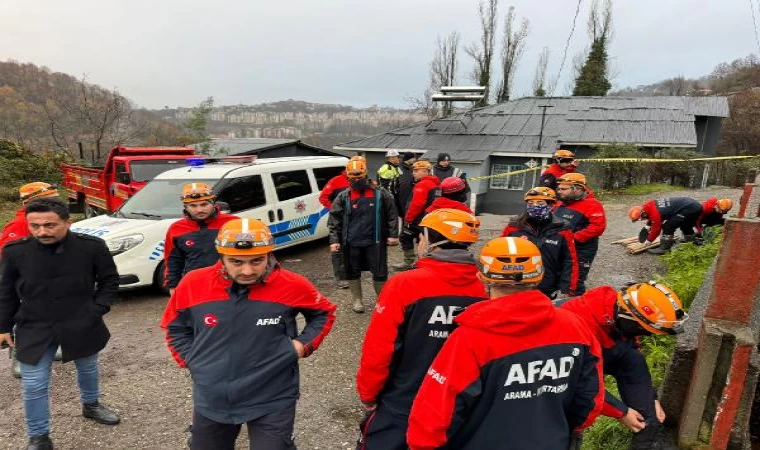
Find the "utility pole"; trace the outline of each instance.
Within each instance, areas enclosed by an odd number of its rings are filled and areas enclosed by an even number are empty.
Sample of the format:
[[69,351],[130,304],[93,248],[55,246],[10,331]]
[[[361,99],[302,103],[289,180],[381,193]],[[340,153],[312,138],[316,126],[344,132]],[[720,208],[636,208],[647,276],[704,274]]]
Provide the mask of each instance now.
[[552,107],[554,106],[552,105],[536,105],[540,108],[542,108],[541,124],[537,149],[539,151],[541,150],[543,134],[545,124],[546,110],[547,108]]

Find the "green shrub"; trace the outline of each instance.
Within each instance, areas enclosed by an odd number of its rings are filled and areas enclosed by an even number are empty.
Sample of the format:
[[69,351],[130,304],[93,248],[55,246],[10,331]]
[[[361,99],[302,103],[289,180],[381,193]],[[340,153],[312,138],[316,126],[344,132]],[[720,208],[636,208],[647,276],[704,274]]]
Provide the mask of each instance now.
[[18,198],[17,188],[23,184],[34,181],[43,181],[56,184],[61,183],[62,176],[59,166],[64,163],[70,161],[70,157],[66,154],[61,152],[50,152],[32,153],[17,143],[7,140],[0,140],[0,199],[17,202]]

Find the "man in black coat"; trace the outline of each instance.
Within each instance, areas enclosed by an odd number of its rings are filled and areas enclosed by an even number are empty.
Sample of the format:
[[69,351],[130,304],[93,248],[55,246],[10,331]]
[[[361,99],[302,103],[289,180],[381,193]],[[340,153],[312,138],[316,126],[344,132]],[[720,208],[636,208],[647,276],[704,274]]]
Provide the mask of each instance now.
[[[21,368],[27,430],[30,441],[27,450],[52,450],[53,446],[50,437],[49,385],[52,360],[58,346],[62,347],[63,361],[75,361],[84,417],[102,424],[116,425],[120,418],[112,411],[99,403],[99,383],[98,354],[106,345],[110,336],[102,317],[108,310],[119,286],[119,278],[114,261],[102,239],[70,232],[71,223],[67,206],[58,199],[40,198],[26,204],[26,215],[31,237],[11,242],[4,248],[2,278],[0,282],[0,345],[15,345]],[[15,325],[15,343],[11,333]]]
[[396,189],[392,193],[395,199],[398,216],[403,217],[411,200],[414,187],[414,179],[412,173],[412,166],[416,160],[416,155],[411,152],[404,152],[401,157],[402,159],[399,169],[399,175],[396,181]]

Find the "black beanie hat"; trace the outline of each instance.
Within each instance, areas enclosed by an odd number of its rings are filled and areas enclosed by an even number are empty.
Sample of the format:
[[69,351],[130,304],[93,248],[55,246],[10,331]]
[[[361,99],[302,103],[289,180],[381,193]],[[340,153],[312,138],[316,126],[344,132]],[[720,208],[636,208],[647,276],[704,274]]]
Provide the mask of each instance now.
[[402,153],[402,161],[408,161],[408,160],[416,158],[416,155],[412,152],[406,152]]
[[446,160],[446,161],[450,161],[451,159],[450,155],[447,153],[439,153],[437,158],[437,162],[440,162]]

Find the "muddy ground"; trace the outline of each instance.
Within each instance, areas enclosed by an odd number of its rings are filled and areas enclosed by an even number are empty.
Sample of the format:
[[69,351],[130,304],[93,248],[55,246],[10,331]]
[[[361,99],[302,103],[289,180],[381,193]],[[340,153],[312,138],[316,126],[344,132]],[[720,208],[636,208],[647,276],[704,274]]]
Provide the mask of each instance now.
[[[73,364],[54,363],[52,389],[53,440],[59,450],[128,449],[172,450],[184,448],[184,431],[191,417],[190,379],[186,371],[177,367],[165,347],[162,332],[157,326],[167,299],[150,291],[124,292],[106,318],[113,337],[101,356],[102,401],[121,413],[122,423],[114,427],[98,425],[82,418]],[[354,380],[363,334],[369,319],[369,314],[358,315],[351,312],[349,292],[334,288],[326,242],[322,241],[279,252],[278,257],[286,268],[304,274],[327,296],[339,305],[335,327],[320,349],[309,358],[301,361],[302,392],[296,425],[297,444],[300,449],[354,449],[358,422],[363,414],[356,395]],[[613,241],[635,235],[641,227],[628,221],[625,210],[631,205],[640,203],[645,197],[622,197],[604,201],[609,225],[590,275],[589,286],[604,284],[621,285],[627,281],[645,279],[658,270],[656,257],[647,254],[629,257],[620,246],[608,244]],[[4,351],[0,360],[0,450],[26,448],[20,382],[10,376],[8,358]],[[498,235],[506,220],[504,216],[484,215],[480,243]],[[701,200],[714,196],[726,196],[738,201],[741,191],[737,189],[684,191],[673,195],[688,196]],[[391,249],[391,263],[400,261],[400,249]],[[365,292],[372,292],[370,279],[365,279]],[[241,437],[237,448],[247,448]]]

